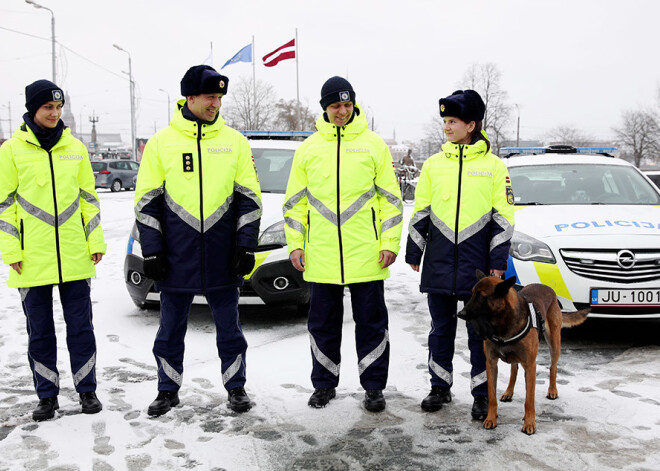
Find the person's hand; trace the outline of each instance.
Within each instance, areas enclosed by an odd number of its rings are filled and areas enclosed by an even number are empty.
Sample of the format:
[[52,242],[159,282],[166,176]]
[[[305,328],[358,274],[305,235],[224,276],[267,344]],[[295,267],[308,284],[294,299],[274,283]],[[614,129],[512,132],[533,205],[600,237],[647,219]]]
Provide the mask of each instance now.
[[502,270],[491,269],[490,272],[490,276],[494,276],[498,278],[502,279],[505,272],[506,271]]
[[145,276],[155,281],[163,281],[168,277],[170,266],[165,255],[161,253],[153,255],[144,258],[143,267]]
[[383,251],[380,251],[379,263],[381,263],[382,269],[386,268],[392,264],[393,264],[396,259],[397,255],[394,253],[390,251],[386,250],[381,250]]
[[238,246],[235,250],[233,260],[234,270],[238,276],[244,276],[250,273],[253,269],[255,265],[255,257],[253,252],[248,248]]
[[420,265],[418,264],[409,264],[413,271],[418,272],[419,272],[420,268]]
[[13,269],[20,275],[22,272],[22,261],[18,262],[12,263],[10,265],[12,269]]
[[304,272],[305,270],[304,250],[300,249],[296,249],[290,253],[290,259],[294,267],[299,271]]
[[91,255],[91,259],[94,263],[94,265],[98,264],[102,259],[103,258],[103,254],[101,253],[95,253]]

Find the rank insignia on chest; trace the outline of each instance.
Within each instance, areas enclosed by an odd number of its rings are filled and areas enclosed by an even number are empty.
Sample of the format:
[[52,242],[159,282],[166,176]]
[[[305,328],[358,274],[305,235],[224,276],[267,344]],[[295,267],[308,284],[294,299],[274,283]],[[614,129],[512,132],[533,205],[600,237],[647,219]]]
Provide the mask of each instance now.
[[182,154],[183,160],[183,171],[186,172],[193,172],[193,157],[192,153],[184,153]]

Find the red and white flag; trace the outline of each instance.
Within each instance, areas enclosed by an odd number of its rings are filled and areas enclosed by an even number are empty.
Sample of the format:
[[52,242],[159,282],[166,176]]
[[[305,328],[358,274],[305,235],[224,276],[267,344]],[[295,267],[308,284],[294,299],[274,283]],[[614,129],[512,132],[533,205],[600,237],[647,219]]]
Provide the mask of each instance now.
[[281,60],[291,59],[295,58],[295,38],[268,54],[263,57],[263,64],[267,67],[272,67],[278,64]]

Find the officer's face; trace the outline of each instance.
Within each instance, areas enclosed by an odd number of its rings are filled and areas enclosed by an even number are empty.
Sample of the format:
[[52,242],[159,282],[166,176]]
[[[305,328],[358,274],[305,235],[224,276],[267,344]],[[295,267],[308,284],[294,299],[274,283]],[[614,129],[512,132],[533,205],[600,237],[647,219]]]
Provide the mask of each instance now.
[[336,102],[331,104],[326,108],[326,112],[328,116],[329,122],[334,124],[338,127],[345,126],[348,122],[354,111],[354,106],[352,102],[348,101],[349,102]]
[[476,125],[475,120],[467,123],[458,118],[446,116],[442,118],[444,123],[443,128],[448,141],[458,144],[470,144],[471,134],[474,130]]
[[221,100],[224,95],[221,93],[216,93],[212,94],[202,94],[188,97],[187,100],[188,107],[193,114],[198,118],[205,121],[213,121],[218,113],[221,106]]
[[56,127],[62,113],[63,101],[49,101],[40,107],[36,112],[34,117],[34,121],[39,127],[52,129]]

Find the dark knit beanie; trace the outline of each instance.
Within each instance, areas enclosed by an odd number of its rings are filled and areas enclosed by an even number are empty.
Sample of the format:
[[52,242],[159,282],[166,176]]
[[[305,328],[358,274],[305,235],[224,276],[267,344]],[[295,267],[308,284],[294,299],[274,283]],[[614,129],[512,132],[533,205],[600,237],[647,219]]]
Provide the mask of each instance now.
[[441,117],[450,116],[458,118],[467,123],[474,121],[482,121],[485,114],[486,107],[481,97],[475,90],[457,90],[447,97],[439,99],[440,111]]
[[63,105],[65,103],[64,92],[54,83],[48,80],[42,79],[43,80],[38,80],[26,86],[25,91],[26,101],[25,105],[30,116],[33,117],[38,109],[44,104],[51,101],[61,101]]
[[338,76],[334,76],[327,80],[322,87],[321,92],[321,98],[320,103],[323,110],[324,110],[331,104],[337,102],[346,102],[351,101],[355,105],[355,93],[350,83],[345,79]]
[[206,65],[199,65],[192,67],[186,72],[181,81],[181,93],[184,97],[200,95],[206,93],[218,93],[227,94],[228,84],[229,78],[220,74],[213,67]]

